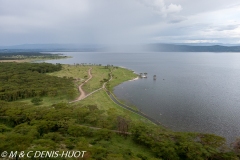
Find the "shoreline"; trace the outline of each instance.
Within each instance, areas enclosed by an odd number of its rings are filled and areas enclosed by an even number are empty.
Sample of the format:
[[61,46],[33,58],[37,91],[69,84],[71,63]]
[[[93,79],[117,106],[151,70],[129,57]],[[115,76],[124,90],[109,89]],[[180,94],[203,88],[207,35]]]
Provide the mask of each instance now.
[[72,57],[61,57],[57,58],[38,58],[34,59],[36,58],[32,58],[26,59],[28,58],[24,59],[19,59],[5,60],[0,60],[0,63],[8,63],[13,62],[20,63],[29,62],[30,63],[41,62],[39,63],[44,62],[50,60],[57,60],[70,58]]
[[137,78],[134,78],[130,80],[127,81],[135,81],[139,79],[139,77],[135,77]]
[[0,63],[7,62],[11,62],[22,63],[27,62],[31,63],[40,62],[44,62],[50,60],[55,60],[71,58],[73,57],[69,56],[60,53],[52,54],[54,53],[44,52],[38,52],[30,54],[23,53],[19,52],[12,52],[14,53],[9,53],[9,55],[5,55],[8,53],[0,53]]
[[[163,124],[159,121],[156,119],[152,118],[152,117],[147,115],[143,112],[139,111],[137,114],[141,113],[140,114],[140,116],[143,116],[149,120],[153,123],[157,125],[166,128],[164,129],[168,129],[174,132],[188,133],[193,132],[201,134],[211,134],[225,138],[226,141],[225,141],[227,145],[230,145],[235,140],[229,140],[226,136],[218,134],[219,133],[207,132],[196,131],[186,130],[179,130],[175,128],[176,129],[169,127],[171,126],[167,126]],[[113,91],[111,91],[110,94],[112,94],[114,98],[122,104],[126,106],[129,106],[125,103],[121,102],[120,100],[127,101],[127,99],[120,99],[115,95]],[[130,82],[135,81],[141,79],[139,76],[137,77],[127,81],[125,81],[120,84],[116,86],[114,86],[114,88],[126,82]],[[132,71],[133,73],[138,75],[135,71],[126,67],[122,66],[119,67]],[[121,106],[122,107],[132,112],[136,112],[135,111],[131,111],[132,108],[130,107],[125,107]],[[133,105],[138,109],[140,109],[135,104],[131,103]],[[112,98],[110,99],[113,101],[115,101]],[[130,108],[130,110],[128,109]]]
[[[129,80],[128,80],[121,83],[113,87],[113,90],[111,90],[112,94],[115,89],[116,86],[117,88],[117,86],[122,84],[122,83],[130,81],[128,82],[131,82],[139,79],[134,78]],[[128,70],[133,71],[133,73],[137,74],[135,73],[137,72],[135,72],[130,68],[124,67],[126,66],[117,65],[118,67],[123,68]],[[173,129],[173,131],[177,131],[175,130]],[[186,132],[188,131],[184,131],[182,132]],[[224,137],[226,138],[225,135]],[[219,135],[218,133],[217,135]],[[67,54],[66,53],[66,55],[67,55]],[[137,108],[138,108],[138,107],[137,106]],[[208,131],[208,133],[209,133],[209,132]]]

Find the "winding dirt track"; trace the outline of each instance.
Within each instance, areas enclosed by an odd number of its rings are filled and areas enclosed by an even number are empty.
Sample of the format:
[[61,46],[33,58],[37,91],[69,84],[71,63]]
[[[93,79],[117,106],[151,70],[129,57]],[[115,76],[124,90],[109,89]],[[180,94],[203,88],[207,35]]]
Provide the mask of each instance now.
[[82,86],[89,81],[92,77],[91,71],[92,69],[91,67],[88,71],[89,78],[77,88],[79,88],[80,96],[74,101],[78,101],[86,97],[86,93],[83,91]]
[[[73,103],[81,100],[89,96],[98,91],[102,89],[105,89],[105,86],[107,82],[103,83],[102,87],[86,95],[87,94],[83,91],[82,86],[89,81],[92,77],[91,71],[92,69],[91,67],[88,71],[89,78],[83,83],[78,87],[80,94],[80,96],[75,100],[68,103]],[[111,77],[109,81],[113,80],[112,79],[112,74]]]

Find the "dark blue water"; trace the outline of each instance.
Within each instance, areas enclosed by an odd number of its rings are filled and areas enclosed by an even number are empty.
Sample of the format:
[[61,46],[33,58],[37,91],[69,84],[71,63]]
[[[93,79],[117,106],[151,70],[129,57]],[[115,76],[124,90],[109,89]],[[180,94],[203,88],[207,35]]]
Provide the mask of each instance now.
[[[137,106],[143,112],[151,117],[156,119],[166,126],[176,131],[187,131],[211,133],[226,137],[228,141],[233,141],[236,137],[240,137],[240,53],[96,53],[85,53],[67,53],[65,54],[74,58],[54,61],[47,61],[54,63],[62,63],[67,64],[82,63],[111,64],[119,66],[123,66],[133,70],[138,73],[148,72],[148,78],[139,80],[126,82],[116,87],[114,93],[117,97]],[[157,75],[157,80],[153,81],[153,75]]]

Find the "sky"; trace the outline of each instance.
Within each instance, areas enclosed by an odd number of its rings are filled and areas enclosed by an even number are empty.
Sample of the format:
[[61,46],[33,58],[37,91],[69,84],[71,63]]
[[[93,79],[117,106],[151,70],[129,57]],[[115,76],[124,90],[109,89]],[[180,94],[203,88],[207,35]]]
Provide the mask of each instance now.
[[235,44],[240,44],[240,0],[203,0],[199,1],[189,0],[0,0],[0,46],[24,44],[90,44],[134,44],[157,43],[212,43]]

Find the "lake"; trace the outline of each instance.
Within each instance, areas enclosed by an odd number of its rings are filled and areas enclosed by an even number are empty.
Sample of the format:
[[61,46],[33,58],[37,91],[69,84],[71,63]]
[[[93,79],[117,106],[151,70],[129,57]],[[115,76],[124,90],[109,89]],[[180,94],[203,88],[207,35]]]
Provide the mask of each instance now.
[[[173,52],[159,53],[155,52],[145,53],[123,53],[77,52],[64,52],[64,54],[73,58],[57,60],[51,60],[46,62],[67,64],[82,63],[93,63],[106,65],[109,64],[117,66],[122,66],[133,70],[138,73],[147,73],[148,78],[141,79],[126,82],[114,88],[114,94],[120,99],[124,100],[126,103],[135,105],[140,110],[149,116],[159,121],[165,126],[175,131],[185,131],[211,133],[226,137],[229,142],[233,141],[236,137],[240,137],[240,53],[189,53]],[[157,80],[153,80],[153,75],[157,76]]]

